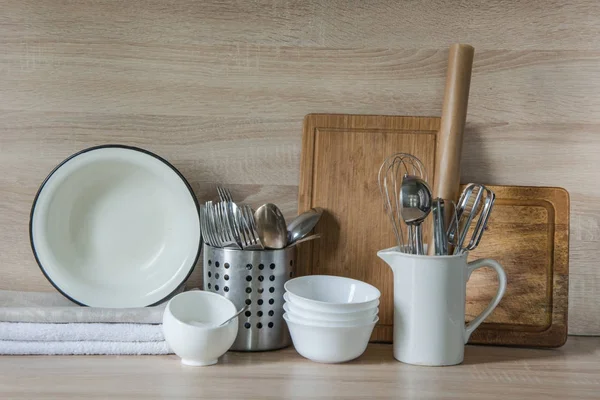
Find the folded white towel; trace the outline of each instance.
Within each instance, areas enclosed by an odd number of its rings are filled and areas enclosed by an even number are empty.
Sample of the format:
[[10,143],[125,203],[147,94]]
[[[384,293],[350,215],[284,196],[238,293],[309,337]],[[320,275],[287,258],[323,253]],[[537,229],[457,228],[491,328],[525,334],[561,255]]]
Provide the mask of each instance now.
[[165,341],[153,342],[112,342],[90,341],[39,342],[35,341],[0,341],[0,355],[131,355],[154,354],[171,354],[172,352]]
[[68,300],[58,293],[25,292],[0,290],[0,355],[86,355],[104,354],[111,355],[168,354],[172,353],[164,340],[161,327],[162,317],[166,303],[153,307],[123,309],[82,307]]
[[158,306],[141,308],[104,308],[82,307],[70,301],[57,292],[28,292],[0,290],[0,321],[5,322],[61,323],[139,323],[156,324],[162,322],[162,317],[166,304],[164,303]]
[[24,323],[0,322],[0,341],[42,341],[46,342],[67,341],[141,342],[164,341],[161,325],[144,324],[102,323],[73,323],[63,324],[41,323]]

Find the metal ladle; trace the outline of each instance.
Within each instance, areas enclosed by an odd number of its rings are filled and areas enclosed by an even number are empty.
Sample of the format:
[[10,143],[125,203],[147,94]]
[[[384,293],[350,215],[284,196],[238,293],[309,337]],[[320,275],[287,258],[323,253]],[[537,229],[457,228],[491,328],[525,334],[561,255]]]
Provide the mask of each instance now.
[[431,211],[432,203],[432,194],[430,188],[424,180],[411,175],[405,175],[402,181],[400,192],[401,214],[404,221],[408,227],[409,239],[409,251],[413,254],[424,255],[421,224],[426,218]]

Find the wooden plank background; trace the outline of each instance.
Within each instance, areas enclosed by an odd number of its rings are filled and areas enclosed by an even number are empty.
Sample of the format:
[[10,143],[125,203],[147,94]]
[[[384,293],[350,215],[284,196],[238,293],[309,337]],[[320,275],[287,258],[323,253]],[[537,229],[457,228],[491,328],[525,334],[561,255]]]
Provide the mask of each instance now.
[[597,184],[600,153],[600,1],[576,1],[374,1],[252,0],[224,1],[162,0],[134,1],[100,0],[0,0],[0,289],[52,290],[38,269],[31,254],[27,232],[28,213],[36,189],[51,168],[74,151],[112,141],[144,147],[169,159],[188,177],[201,200],[213,197],[216,183],[228,184],[236,197],[257,205],[268,200],[278,203],[290,217],[296,210],[303,115],[316,112],[411,115],[441,115],[448,46],[455,41],[472,44],[476,50],[462,167],[463,182],[475,180],[491,184],[554,185],[567,188],[572,200],[569,324],[571,334],[600,334],[600,188]]

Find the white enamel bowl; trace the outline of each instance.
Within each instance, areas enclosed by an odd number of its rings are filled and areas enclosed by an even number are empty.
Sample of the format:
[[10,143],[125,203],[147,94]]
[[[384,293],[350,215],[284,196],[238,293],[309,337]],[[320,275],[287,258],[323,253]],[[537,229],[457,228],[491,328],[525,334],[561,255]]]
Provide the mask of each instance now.
[[235,315],[236,311],[235,305],[229,300],[222,296],[212,292],[202,291],[189,291],[177,295],[168,302],[163,315],[163,323],[162,327],[165,339],[173,352],[179,356],[183,364],[193,366],[203,366],[216,364],[218,360],[232,345],[236,338],[238,330],[238,317],[233,319],[222,327],[218,325]]
[[287,313],[284,313],[283,317],[287,323],[294,346],[297,352],[304,357],[316,362],[327,363],[339,363],[352,360],[363,354],[367,347],[372,332],[375,325],[378,321],[378,318],[368,324],[349,327],[334,327],[302,324],[292,321]]
[[33,251],[40,268],[52,284],[67,297],[79,304],[98,307],[142,307],[158,303],[173,294],[192,272],[200,251],[201,241],[197,201],[189,185],[178,171],[164,159],[142,149],[115,145],[108,145],[85,150],[68,158],[52,171],[41,186],[33,204],[30,222],[30,238]]
[[313,275],[295,278],[286,282],[284,286],[289,298],[289,301],[307,310],[313,311],[339,313],[363,311],[376,308],[379,304],[380,291],[373,286],[361,281],[345,277],[322,275]]
[[288,301],[283,306],[285,312],[289,315],[291,319],[300,323],[326,324],[332,326],[349,326],[366,324],[373,321],[376,317],[378,312],[378,307],[364,312],[358,312],[359,315],[354,317],[348,317],[349,314],[352,315],[357,313],[348,313],[340,314],[316,312],[307,311],[299,307]]

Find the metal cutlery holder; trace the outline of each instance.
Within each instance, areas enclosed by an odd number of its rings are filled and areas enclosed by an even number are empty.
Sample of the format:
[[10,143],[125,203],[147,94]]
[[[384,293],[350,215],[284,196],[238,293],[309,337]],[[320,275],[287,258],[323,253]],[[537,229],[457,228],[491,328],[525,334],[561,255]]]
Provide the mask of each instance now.
[[238,310],[249,304],[248,309],[240,315],[238,335],[231,349],[239,351],[262,351],[279,349],[290,345],[291,341],[287,327],[283,318],[283,298],[285,282],[293,277],[296,261],[296,246],[278,250],[242,250],[227,248],[216,248],[204,243],[203,258],[204,275],[203,284],[204,290],[215,292],[231,300]]

